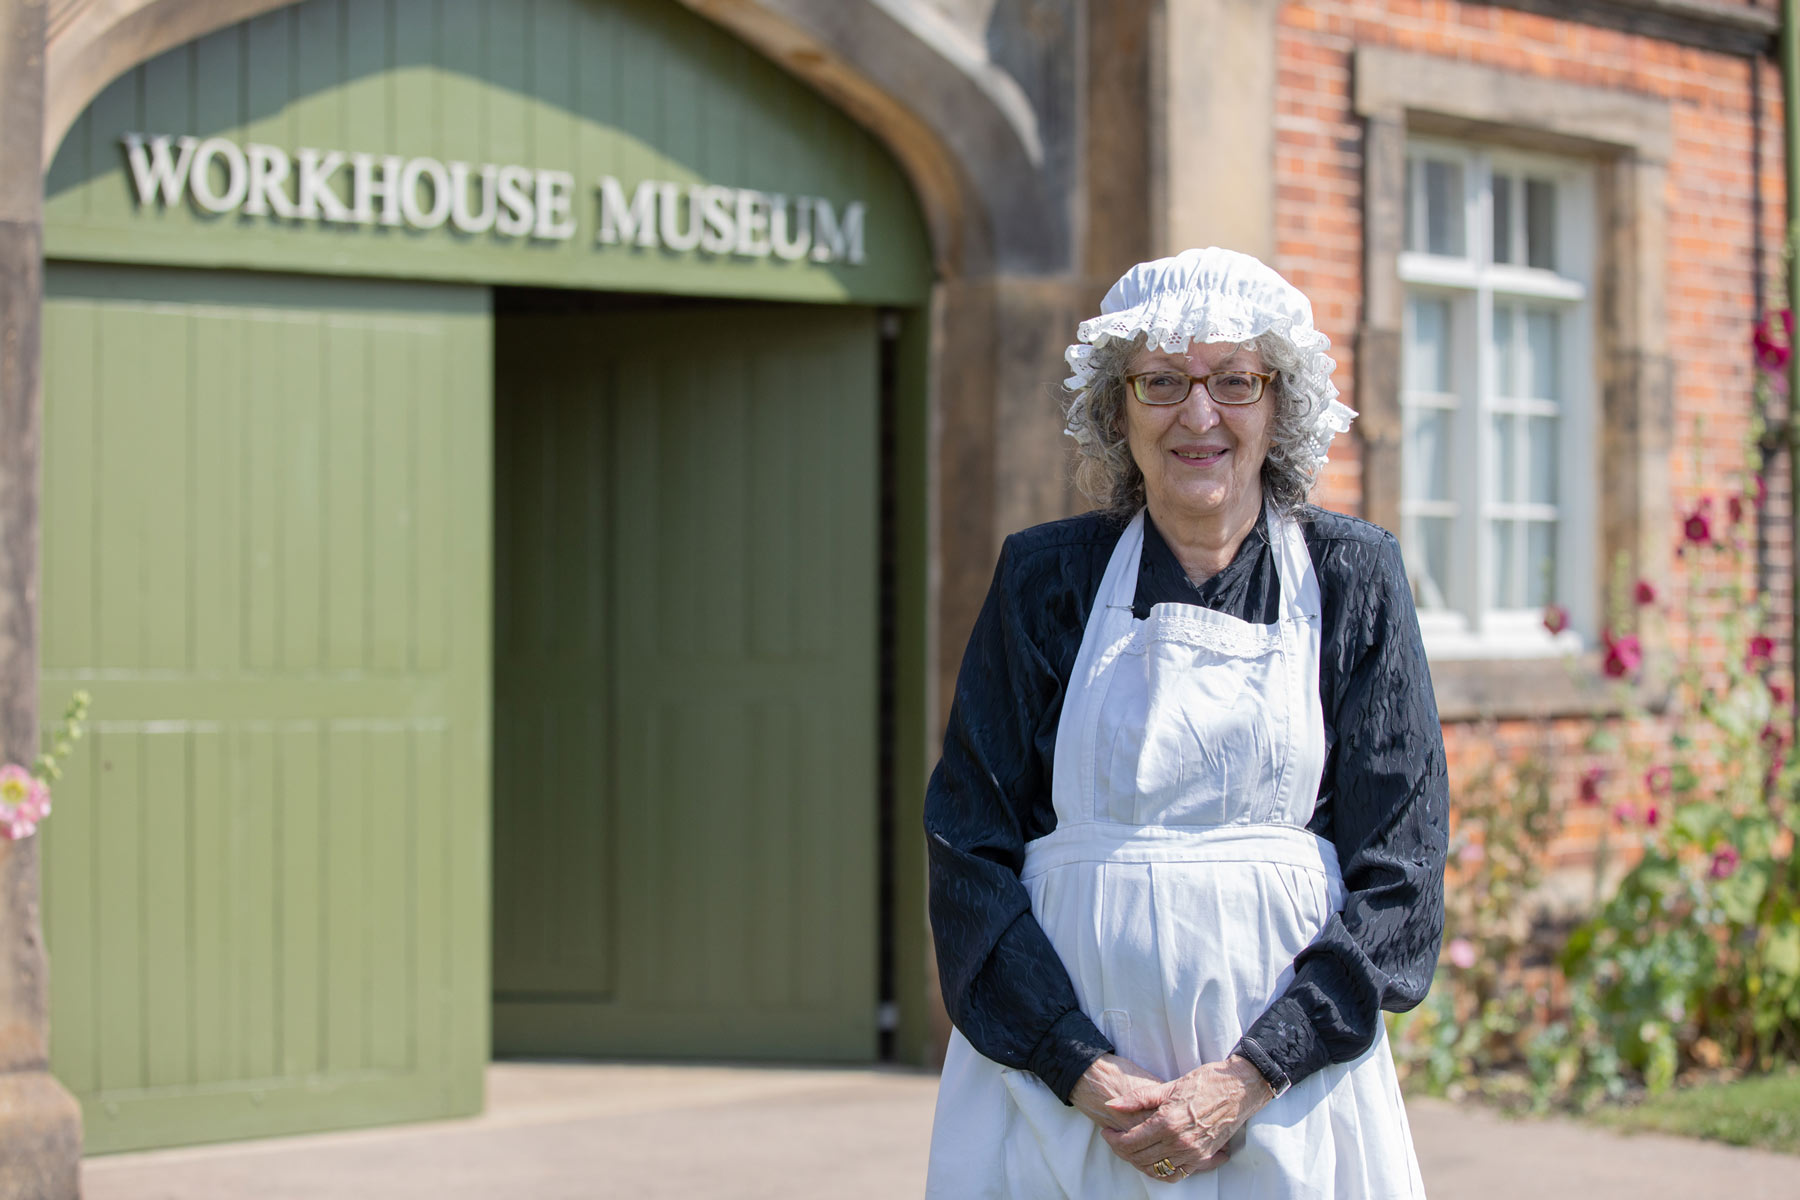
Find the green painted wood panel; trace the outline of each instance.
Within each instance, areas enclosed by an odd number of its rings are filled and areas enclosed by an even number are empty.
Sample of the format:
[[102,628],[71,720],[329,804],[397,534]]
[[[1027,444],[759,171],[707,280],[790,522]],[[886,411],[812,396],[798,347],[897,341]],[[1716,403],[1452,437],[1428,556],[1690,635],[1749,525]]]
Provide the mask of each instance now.
[[[669,0],[307,0],[179,47],[125,74],[102,93],[65,137],[46,180],[46,245],[51,257],[792,300],[917,304],[926,296],[932,268],[924,229],[902,171],[877,141],[813,92],[717,27]],[[243,153],[252,144],[274,147],[290,159],[283,195],[297,203],[301,149],[470,163],[475,180],[483,163],[567,172],[573,177],[573,236],[563,240],[415,226],[344,223],[280,215],[273,199],[265,215],[202,211],[191,198],[142,208],[122,138],[127,133],[227,139]],[[860,265],[699,250],[600,243],[602,176],[618,178],[628,200],[645,180],[824,198],[841,219],[852,202],[863,202],[865,260]],[[479,216],[485,193],[471,183],[466,210]],[[341,191],[353,190],[349,163],[331,177]],[[436,194],[429,182],[416,189],[419,205],[430,210]],[[216,161],[207,175],[224,191],[226,169]]]
[[496,767],[495,1049],[503,1053],[871,1059],[876,1051],[877,333],[869,310],[762,306],[649,314],[502,318],[497,330]]
[[44,829],[45,928],[53,964],[51,1066],[82,1102],[88,1149],[102,1151],[476,1112],[488,1050],[487,889],[491,323],[485,289],[51,264],[45,309],[42,699],[47,720],[78,686],[94,694],[95,730],[57,791],[56,816]]

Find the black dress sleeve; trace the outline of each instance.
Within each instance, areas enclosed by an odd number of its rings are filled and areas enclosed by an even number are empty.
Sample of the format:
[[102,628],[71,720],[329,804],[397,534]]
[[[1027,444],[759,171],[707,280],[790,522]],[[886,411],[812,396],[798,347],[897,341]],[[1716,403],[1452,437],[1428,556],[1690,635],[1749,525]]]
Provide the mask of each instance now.
[[1443,869],[1447,849],[1448,787],[1442,736],[1416,615],[1399,550],[1393,537],[1364,526],[1372,535],[1332,542],[1326,549],[1320,583],[1326,589],[1321,672],[1331,745],[1315,828],[1337,847],[1348,896],[1343,909],[1296,959],[1293,982],[1249,1029],[1237,1047],[1279,1090],[1329,1064],[1351,1061],[1373,1045],[1383,1010],[1406,1011],[1421,1002],[1433,977],[1444,924]]
[[[995,577],[970,639],[960,671],[940,763],[931,777],[924,810],[929,852],[929,904],[942,992],[952,1020],[977,1051],[999,1064],[1034,1071],[1064,1103],[1084,1070],[1113,1047],[1080,1009],[1067,972],[1031,909],[1021,878],[1025,842],[1050,831],[1049,771],[1065,682],[1085,621],[1089,597],[1069,595],[1067,578],[1057,578],[1056,555],[1022,553],[1017,534],[1006,542]],[[1074,648],[1061,644],[1055,631],[1074,629]]]

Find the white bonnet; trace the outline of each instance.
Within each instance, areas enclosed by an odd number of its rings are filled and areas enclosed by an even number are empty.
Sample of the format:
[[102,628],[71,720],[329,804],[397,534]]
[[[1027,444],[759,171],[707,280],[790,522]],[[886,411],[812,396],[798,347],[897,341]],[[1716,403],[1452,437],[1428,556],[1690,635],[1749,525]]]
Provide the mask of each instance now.
[[1270,331],[1290,342],[1302,360],[1289,394],[1297,403],[1315,461],[1324,464],[1332,437],[1348,430],[1355,412],[1340,402],[1331,377],[1336,364],[1329,356],[1329,339],[1315,328],[1309,300],[1271,268],[1250,255],[1210,246],[1134,266],[1110,289],[1101,304],[1101,315],[1079,324],[1076,342],[1064,354],[1072,373],[1064,385],[1077,394],[1070,404],[1069,434],[1079,441],[1094,436],[1085,417],[1086,391],[1095,376],[1090,361],[1095,349],[1114,339],[1131,339],[1147,333],[1147,345],[1178,354],[1191,343],[1246,342]]

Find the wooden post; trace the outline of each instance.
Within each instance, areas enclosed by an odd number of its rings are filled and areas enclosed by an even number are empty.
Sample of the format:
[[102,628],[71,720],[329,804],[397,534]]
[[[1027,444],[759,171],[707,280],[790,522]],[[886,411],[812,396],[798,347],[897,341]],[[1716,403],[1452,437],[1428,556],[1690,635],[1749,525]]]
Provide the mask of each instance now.
[[[37,600],[41,382],[40,339],[43,291],[42,204],[46,0],[0,0],[0,758],[29,765],[37,744]],[[40,928],[38,844],[34,838],[0,844],[0,1200],[59,1200],[80,1195],[81,1117],[76,1101],[49,1075],[47,966]]]

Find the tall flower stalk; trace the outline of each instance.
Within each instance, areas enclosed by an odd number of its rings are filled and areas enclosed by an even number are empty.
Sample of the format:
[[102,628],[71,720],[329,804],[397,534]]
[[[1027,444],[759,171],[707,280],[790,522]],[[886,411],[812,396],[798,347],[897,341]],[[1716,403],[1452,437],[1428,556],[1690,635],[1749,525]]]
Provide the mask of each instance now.
[[15,841],[32,836],[51,811],[50,784],[62,778],[62,765],[84,735],[90,701],[89,693],[79,690],[73,694],[60,722],[46,737],[47,748],[39,754],[30,770],[18,764],[0,765],[0,839]]

